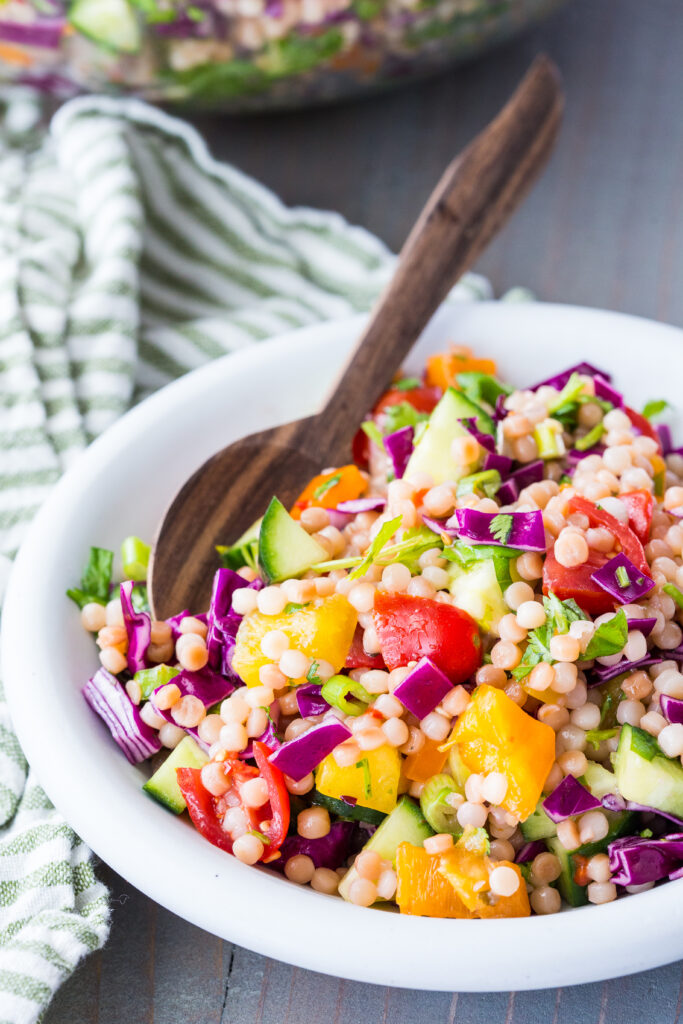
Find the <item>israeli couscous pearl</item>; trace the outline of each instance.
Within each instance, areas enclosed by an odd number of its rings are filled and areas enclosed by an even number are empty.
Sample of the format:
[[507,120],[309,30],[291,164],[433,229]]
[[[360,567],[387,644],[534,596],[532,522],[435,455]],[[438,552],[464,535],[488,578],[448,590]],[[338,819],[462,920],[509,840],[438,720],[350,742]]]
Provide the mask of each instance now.
[[247,833],[234,840],[232,854],[243,863],[250,865],[257,863],[262,857],[265,849],[262,841],[255,835]]
[[520,879],[517,873],[513,868],[506,865],[502,865],[493,868],[489,876],[489,883],[491,891],[496,895],[504,897],[510,897],[518,890],[520,883]]

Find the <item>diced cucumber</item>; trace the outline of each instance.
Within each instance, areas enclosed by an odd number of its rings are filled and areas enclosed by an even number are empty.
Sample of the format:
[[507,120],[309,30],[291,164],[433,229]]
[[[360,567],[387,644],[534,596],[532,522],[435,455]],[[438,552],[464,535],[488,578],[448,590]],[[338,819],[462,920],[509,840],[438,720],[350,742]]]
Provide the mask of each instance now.
[[259,563],[269,583],[273,583],[302,574],[315,563],[325,561],[328,557],[327,551],[309,535],[303,527],[291,517],[279,500],[275,496],[271,501],[263,518],[259,534],[258,553]]
[[135,12],[127,0],[74,0],[69,9],[68,20],[77,30],[105,48],[124,53],[134,53],[139,50],[141,41],[140,26]]
[[453,794],[464,796],[463,790],[457,784],[451,775],[443,773],[435,775],[425,784],[420,797],[420,807],[423,815],[430,826],[436,833],[448,833],[459,838],[464,830],[457,820],[457,809],[450,805],[447,798]]
[[221,565],[236,571],[246,565],[254,566],[257,556],[259,534],[263,517],[261,517],[242,534],[235,543],[229,546],[218,545],[217,550],[221,560]]
[[580,781],[583,782],[595,798],[602,800],[605,795],[618,793],[618,783],[615,774],[607,769],[599,763],[592,761],[588,761],[586,769]]
[[[435,833],[425,820],[418,805],[407,796],[403,796],[366,843],[363,849],[376,851],[383,859],[394,861],[398,846],[404,841],[416,846],[423,846],[424,840]],[[349,890],[352,883],[358,876],[355,867],[351,867],[342,880],[339,886],[339,893],[345,900],[349,900]]]
[[468,612],[484,631],[496,631],[501,618],[509,611],[504,601],[502,590],[497,578],[493,559],[473,563],[471,568],[464,570],[452,562],[447,570],[452,579],[449,589],[454,598],[456,606]]
[[144,784],[143,789],[176,814],[180,814],[187,807],[177,782],[176,775],[176,769],[185,767],[190,768],[200,768],[208,761],[208,757],[191,736],[186,736],[171,752],[168,757],[149,780]]
[[467,430],[460,421],[464,418],[476,417],[479,424],[484,423],[484,429],[488,429],[487,420],[493,430],[493,425],[486,413],[463,394],[452,388],[448,388],[432,412],[426,427],[409,460],[405,475],[409,477],[414,473],[421,472],[427,473],[436,485],[448,481],[456,481],[474,471],[475,465],[465,466],[456,464],[451,455],[451,445],[454,439],[465,434]]
[[561,866],[561,873],[557,881],[557,885],[563,898],[573,907],[583,906],[588,903],[586,887],[576,883],[574,879],[575,865],[572,854],[567,851],[558,838],[554,837],[547,840],[548,850],[558,858]]
[[311,797],[313,804],[326,808],[331,813],[342,819],[366,822],[373,825],[379,825],[388,817],[385,813],[357,804],[353,805],[314,790]]
[[525,839],[529,842],[540,840],[544,840],[556,836],[557,832],[557,826],[544,811],[541,800],[538,804],[534,812],[524,821],[520,823],[520,829]]
[[683,767],[680,761],[666,757],[654,738],[643,730],[629,725],[623,725],[618,748],[614,760],[615,774],[620,795],[627,800],[683,818]]

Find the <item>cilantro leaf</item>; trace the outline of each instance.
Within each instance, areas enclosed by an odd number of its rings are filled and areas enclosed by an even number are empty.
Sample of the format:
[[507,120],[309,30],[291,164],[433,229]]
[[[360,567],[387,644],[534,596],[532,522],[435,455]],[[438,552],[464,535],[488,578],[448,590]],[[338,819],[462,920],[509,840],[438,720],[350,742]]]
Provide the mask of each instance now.
[[543,598],[543,605],[547,616],[555,632],[563,634],[568,632],[569,626],[572,622],[588,618],[572,598],[563,602],[552,592]]
[[402,516],[399,515],[393,519],[383,524],[362,560],[350,574],[349,579],[354,580],[360,578],[375,560],[384,546],[400,526],[402,521]]
[[527,638],[527,646],[521,662],[512,672],[513,677],[518,680],[522,679],[529,675],[535,666],[542,661],[550,663],[554,660],[550,652],[549,645],[553,633],[550,625],[546,623],[546,625],[530,632]]
[[112,551],[91,546],[88,561],[82,573],[80,588],[67,589],[67,594],[80,608],[89,603],[107,604],[109,597],[114,555]]
[[409,402],[403,402],[390,406],[383,410],[384,421],[382,433],[385,435],[392,433],[406,426],[411,426],[415,428],[422,422],[426,422],[429,418],[429,414],[416,410]]
[[383,449],[383,437],[381,432],[377,426],[371,419],[361,424],[361,428],[368,438],[379,447]]
[[642,415],[649,419],[654,418],[671,406],[667,400],[661,399],[659,400],[650,400],[643,406]]
[[290,602],[285,606],[284,610],[284,614],[291,614],[299,611],[308,606],[309,602],[301,604]]
[[322,685],[322,679],[318,674],[319,662],[314,660],[311,665],[306,675],[306,678],[309,683],[316,685]]
[[322,482],[316,489],[313,494],[314,500],[319,500],[329,491],[341,481],[341,473],[337,473]]
[[422,382],[418,378],[412,377],[407,377],[395,382],[392,386],[392,390],[407,391],[414,390],[422,386]]
[[628,624],[625,612],[621,608],[613,617],[599,626],[593,635],[582,659],[588,661],[596,658],[610,656],[621,652],[626,644],[628,633]]
[[511,514],[500,513],[494,517],[490,524],[489,531],[490,535],[501,544],[506,544],[512,532],[514,519]]
[[458,387],[471,401],[478,403],[483,400],[493,407],[495,406],[498,396],[502,394],[506,396],[512,393],[512,388],[499,380],[495,376],[476,371],[464,371],[456,375],[456,380]]

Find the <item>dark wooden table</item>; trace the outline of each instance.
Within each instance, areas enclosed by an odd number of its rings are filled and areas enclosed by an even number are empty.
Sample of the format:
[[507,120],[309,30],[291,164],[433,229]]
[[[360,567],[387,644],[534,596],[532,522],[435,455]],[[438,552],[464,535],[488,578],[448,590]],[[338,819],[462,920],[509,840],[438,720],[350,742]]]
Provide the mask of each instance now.
[[[683,324],[683,10],[680,0],[576,0],[537,30],[479,63],[401,92],[329,109],[247,119],[194,119],[218,155],[270,185],[287,202],[335,209],[380,235],[393,248],[399,247],[416,213],[447,161],[493,114],[538,49],[555,57],[564,75],[568,97],[565,127],[552,166],[520,213],[482,260],[479,268],[491,277],[497,292],[524,283],[545,299],[612,308]],[[413,1024],[417,1021],[438,1024],[673,1024],[679,1020],[683,990],[681,963],[613,982],[557,991],[490,995],[424,994],[347,982],[291,968],[222,942],[168,913],[105,868],[100,872],[112,889],[115,922],[107,949],[87,960],[59,993],[46,1017],[46,1024]],[[285,922],[271,921],[263,927],[287,927]]]

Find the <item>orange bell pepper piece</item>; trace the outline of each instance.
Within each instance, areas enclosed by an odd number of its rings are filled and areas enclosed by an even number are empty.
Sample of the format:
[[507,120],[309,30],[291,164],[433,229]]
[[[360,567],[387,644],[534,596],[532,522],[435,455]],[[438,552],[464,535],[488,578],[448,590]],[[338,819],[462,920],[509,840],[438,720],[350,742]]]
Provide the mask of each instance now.
[[25,67],[30,67],[34,62],[34,58],[18,46],[3,42],[0,45],[0,61],[4,61],[7,63]]
[[444,745],[439,741],[426,739],[424,745],[416,752],[407,756],[403,764],[403,774],[409,780],[417,782],[425,782],[433,776],[440,773],[448,757],[448,749],[439,749]]
[[541,795],[542,789],[555,758],[555,734],[551,727],[536,720],[526,713],[501,690],[488,685],[482,685],[476,689],[466,710],[460,717],[453,732],[463,762],[470,771],[480,773],[495,771],[503,773],[509,782],[502,806],[523,821],[532,813]]
[[335,508],[339,503],[358,498],[367,490],[368,482],[356,465],[350,464],[320,475],[313,478],[297,499],[291,511],[292,518],[299,520],[302,510],[312,507]]
[[428,358],[425,379],[425,383],[429,386],[437,386],[445,389],[450,386],[457,387],[456,375],[463,372],[478,372],[491,375],[495,375],[498,369],[494,360],[474,357],[470,348],[463,346],[451,346],[448,352],[438,354]]
[[[456,846],[436,858],[439,872],[452,887],[472,916],[479,918],[497,918],[530,916],[530,907],[526,885],[518,865],[506,861],[494,862],[461,846]],[[491,869],[500,866],[511,867],[519,877],[518,889],[513,895],[506,897],[494,895],[490,890],[489,876]]]
[[395,867],[397,876],[396,901],[402,914],[431,917],[448,918],[469,918],[473,916],[467,909],[451,884],[439,871],[439,857],[428,853],[422,848],[403,841],[397,848]]

